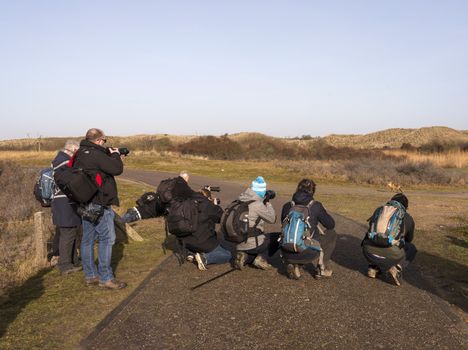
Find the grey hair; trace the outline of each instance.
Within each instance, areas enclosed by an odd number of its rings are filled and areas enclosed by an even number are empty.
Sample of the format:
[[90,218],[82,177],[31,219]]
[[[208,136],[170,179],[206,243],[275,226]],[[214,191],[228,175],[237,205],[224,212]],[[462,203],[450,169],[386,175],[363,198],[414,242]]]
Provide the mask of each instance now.
[[79,148],[79,142],[75,140],[68,140],[65,142],[64,149],[65,150],[66,150],[73,153],[74,152]]
[[189,177],[189,173],[185,170],[182,170],[179,174],[179,176],[185,179],[188,177]]

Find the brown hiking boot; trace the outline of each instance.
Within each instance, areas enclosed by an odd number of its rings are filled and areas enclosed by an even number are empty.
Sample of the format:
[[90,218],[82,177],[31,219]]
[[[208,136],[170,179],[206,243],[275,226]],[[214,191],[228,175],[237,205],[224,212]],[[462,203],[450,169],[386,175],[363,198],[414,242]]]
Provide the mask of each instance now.
[[290,279],[294,279],[298,280],[301,276],[299,265],[295,264],[288,264],[287,267],[287,274]]
[[240,270],[242,270],[244,269],[247,256],[247,254],[243,252],[240,251],[236,253],[236,257],[234,261],[234,267]]
[[265,270],[272,268],[272,264],[271,266],[262,256],[258,255],[254,260],[252,263],[252,265],[260,269]]
[[[392,267],[388,270],[388,274],[391,278],[395,285],[400,286],[401,286],[400,277],[401,279],[401,270],[400,270],[398,269],[399,265],[397,265]],[[399,268],[401,269],[401,267]]]
[[122,282],[115,279],[113,279],[105,282],[99,281],[99,287],[110,289],[114,289],[114,290],[126,288],[125,287],[128,285],[124,282]]
[[98,285],[99,281],[99,278],[97,277],[93,277],[91,278],[85,278],[85,286],[89,287],[94,285]]

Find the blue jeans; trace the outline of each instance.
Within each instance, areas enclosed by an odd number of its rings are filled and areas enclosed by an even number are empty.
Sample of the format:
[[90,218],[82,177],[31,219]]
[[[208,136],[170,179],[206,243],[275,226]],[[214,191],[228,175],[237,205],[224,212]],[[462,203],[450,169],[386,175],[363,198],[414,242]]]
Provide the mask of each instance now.
[[[109,208],[104,210],[104,213],[97,224],[95,225],[83,219],[83,235],[81,245],[81,255],[84,274],[87,279],[99,276],[100,281],[105,282],[113,279],[114,277],[111,266],[112,247],[115,241],[114,215],[115,215],[113,210]],[[97,239],[99,243],[98,252],[98,258],[99,264],[97,269],[94,260],[94,244]]]
[[204,256],[204,257],[207,264],[223,264],[229,262],[231,259],[231,251],[227,250],[220,245],[218,245],[215,249],[210,252],[201,254]]

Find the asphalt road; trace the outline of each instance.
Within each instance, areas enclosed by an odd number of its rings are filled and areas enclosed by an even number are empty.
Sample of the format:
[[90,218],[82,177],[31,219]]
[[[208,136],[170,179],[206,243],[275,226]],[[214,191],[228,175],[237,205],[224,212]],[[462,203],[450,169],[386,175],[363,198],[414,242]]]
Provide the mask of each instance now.
[[[110,314],[82,344],[82,348],[97,349],[314,349],[468,349],[467,327],[450,305],[435,295],[431,287],[421,276],[415,266],[410,266],[404,275],[405,281],[402,287],[397,287],[383,280],[372,280],[365,276],[367,265],[361,253],[360,243],[365,227],[341,216],[335,215],[339,237],[333,259],[333,278],[316,280],[306,271],[299,281],[289,280],[278,256],[273,260],[274,270],[266,271],[249,268],[227,274],[195,290],[190,289],[229,270],[229,265],[216,266],[210,265],[208,271],[200,272],[191,264],[178,265],[176,259],[171,256],[152,272],[132,295]],[[222,190],[219,196],[225,206],[243,190],[242,185],[193,176],[189,184],[195,189],[207,184],[221,186]],[[155,186],[170,174],[145,171],[127,170],[123,177]],[[280,198],[273,200],[277,213],[288,198]],[[278,224],[269,230],[279,228]]]

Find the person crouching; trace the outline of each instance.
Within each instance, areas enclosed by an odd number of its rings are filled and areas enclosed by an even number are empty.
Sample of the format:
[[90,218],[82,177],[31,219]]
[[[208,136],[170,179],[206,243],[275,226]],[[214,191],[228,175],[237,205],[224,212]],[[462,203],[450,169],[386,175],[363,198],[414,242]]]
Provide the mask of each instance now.
[[219,223],[224,211],[218,204],[216,199],[211,197],[211,193],[208,189],[204,188],[191,197],[198,202],[199,208],[198,223],[196,231],[183,239],[185,248],[191,252],[187,256],[187,260],[195,262],[200,270],[206,270],[206,266],[210,264],[221,264],[228,263],[232,257],[231,252],[220,245],[215,229],[215,225]]

